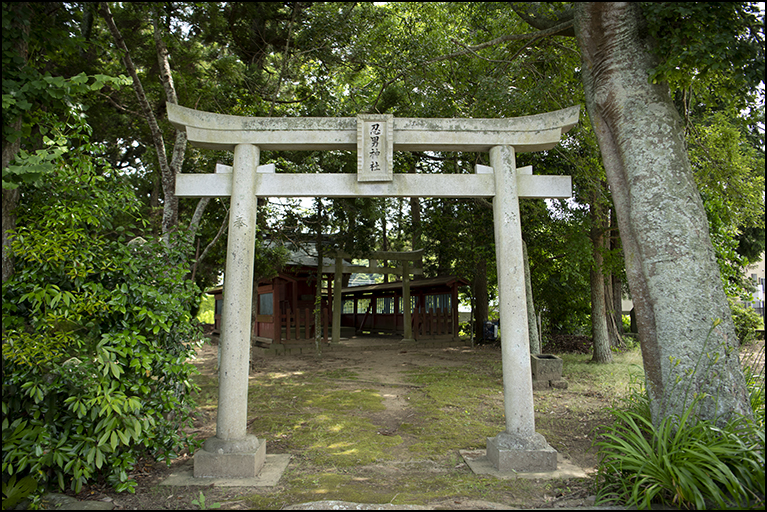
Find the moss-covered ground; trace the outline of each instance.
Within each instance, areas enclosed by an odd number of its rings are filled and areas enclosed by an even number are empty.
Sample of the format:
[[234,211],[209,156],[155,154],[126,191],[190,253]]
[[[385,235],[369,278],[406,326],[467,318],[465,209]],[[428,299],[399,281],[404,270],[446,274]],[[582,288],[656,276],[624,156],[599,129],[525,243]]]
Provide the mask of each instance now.
[[[501,362],[498,349],[483,349],[439,352],[437,356],[412,351],[399,357],[389,369],[375,369],[377,352],[365,352],[365,358],[303,357],[269,359],[251,376],[249,400],[250,433],[267,440],[268,453],[290,453],[291,463],[276,488],[244,489],[220,503],[262,509],[275,509],[301,502],[331,500],[372,503],[456,505],[487,501],[514,507],[540,506],[564,497],[576,499],[592,494],[591,479],[540,481],[520,479],[506,480],[474,474],[466,465],[457,450],[485,448],[486,438],[498,434],[504,426]],[[587,355],[564,355],[564,377],[569,383],[568,389],[535,392],[537,427],[556,449],[584,467],[594,467],[594,454],[588,455],[595,425],[608,417],[603,409],[624,391],[632,379],[641,377],[641,356],[635,351],[616,355],[614,364],[606,366],[591,364]],[[201,385],[200,398],[209,406],[217,381],[203,374],[198,377]],[[387,421],[388,415],[397,419],[396,424]]]
[[[486,438],[497,434],[504,429],[502,372],[499,347],[379,351],[269,358],[256,361],[250,378],[248,432],[266,440],[268,453],[290,453],[291,462],[275,488],[190,488],[185,490],[157,486],[164,470],[155,464],[153,477],[139,478],[139,491],[145,498],[114,495],[116,504],[130,508],[198,508],[192,502],[202,489],[208,506],[219,502],[222,509],[278,509],[287,505],[320,500],[335,500],[367,503],[418,504],[441,508],[477,508],[488,502],[518,508],[579,504],[594,492],[592,479],[549,480],[503,479],[474,474],[462,459],[459,450],[486,448]],[[590,363],[587,355],[562,355],[568,388],[535,392],[536,428],[561,454],[588,471],[597,461],[591,446],[596,425],[610,420],[605,409],[626,390],[632,379],[641,377],[641,356],[635,351],[616,355],[614,364],[603,366]],[[215,369],[216,345],[205,345],[196,362],[202,372],[194,378],[199,385],[199,418],[194,431],[204,439],[214,434],[218,384]]]

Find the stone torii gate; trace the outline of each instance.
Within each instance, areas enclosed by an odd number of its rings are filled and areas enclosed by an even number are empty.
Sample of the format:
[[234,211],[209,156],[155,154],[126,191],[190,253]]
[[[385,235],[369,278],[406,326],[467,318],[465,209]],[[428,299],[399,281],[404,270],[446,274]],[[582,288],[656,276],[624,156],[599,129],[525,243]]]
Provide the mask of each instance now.
[[[492,198],[499,288],[499,311],[503,329],[502,348],[505,430],[487,441],[487,456],[497,470],[524,472],[557,470],[557,453],[535,429],[519,198],[570,198],[572,189],[570,176],[534,176],[531,167],[517,169],[515,153],[549,150],[578,122],[580,106],[543,114],[507,119],[437,119],[395,118],[391,115],[359,115],[355,118],[260,118],[220,115],[168,104],[168,117],[178,130],[186,130],[188,141],[199,148],[234,151],[234,163],[232,173],[176,175],[176,195],[180,197],[231,197],[222,322],[217,431],[194,456],[194,477],[253,478],[261,471],[266,455],[266,442],[246,433],[251,309],[257,197],[415,197]],[[358,174],[275,174],[273,166],[259,166],[260,150],[357,150]],[[476,174],[393,174],[393,149],[401,151],[461,151],[490,153],[490,166],[476,166]]]

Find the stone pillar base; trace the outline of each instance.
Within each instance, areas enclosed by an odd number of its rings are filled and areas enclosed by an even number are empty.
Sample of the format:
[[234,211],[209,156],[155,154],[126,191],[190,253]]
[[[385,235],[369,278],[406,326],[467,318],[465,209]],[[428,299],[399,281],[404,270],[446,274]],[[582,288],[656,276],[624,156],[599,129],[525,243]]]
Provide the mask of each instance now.
[[557,452],[547,442],[541,434],[535,433],[529,438],[524,438],[504,432],[492,438],[487,438],[487,457],[497,471],[532,472],[553,471],[557,470]]
[[201,478],[211,477],[216,478],[256,478],[263,467],[266,457],[266,441],[257,439],[254,435],[248,435],[243,439],[223,441],[214,436],[206,441],[203,448],[194,453],[194,478]]

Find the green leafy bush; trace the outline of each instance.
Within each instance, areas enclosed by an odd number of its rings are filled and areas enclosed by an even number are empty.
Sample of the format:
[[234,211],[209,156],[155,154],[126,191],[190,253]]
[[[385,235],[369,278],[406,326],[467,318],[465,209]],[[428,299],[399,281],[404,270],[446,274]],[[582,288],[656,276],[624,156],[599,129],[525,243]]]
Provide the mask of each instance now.
[[764,388],[762,375],[761,394],[761,413],[755,411],[756,422],[745,418],[734,419],[723,428],[719,428],[709,421],[698,420],[693,416],[697,403],[693,403],[681,418],[667,416],[657,428],[653,426],[650,415],[649,398],[643,389],[633,390],[622,407],[610,409],[616,422],[604,428],[596,444],[600,460],[597,477],[597,504],[614,502],[647,510],[656,504],[684,508],[764,508],[765,478]]
[[93,167],[91,158],[82,156],[78,161],[62,165],[44,184],[24,191],[25,199],[12,247],[16,260],[16,272],[3,286],[3,378],[2,421],[3,444],[2,469],[4,481],[32,476],[40,485],[53,485],[78,491],[88,481],[105,480],[119,490],[133,490],[136,485],[129,475],[138,457],[149,456],[169,460],[183,449],[200,443],[187,437],[180,428],[191,423],[194,366],[186,362],[201,334],[189,311],[201,292],[187,279],[187,250],[180,239],[169,248],[159,241],[132,238],[128,227],[134,219],[138,204],[132,191],[119,174]]
[[730,299],[729,301],[732,314],[733,321],[735,325],[736,333],[741,344],[745,345],[754,342],[756,338],[756,329],[762,327],[762,320],[759,315],[754,309],[746,307]]

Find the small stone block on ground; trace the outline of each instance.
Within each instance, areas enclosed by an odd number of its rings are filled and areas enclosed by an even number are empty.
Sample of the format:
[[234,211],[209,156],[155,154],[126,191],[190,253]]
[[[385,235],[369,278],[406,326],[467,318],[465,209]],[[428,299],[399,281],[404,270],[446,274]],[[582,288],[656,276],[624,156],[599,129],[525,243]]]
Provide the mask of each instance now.
[[266,442],[261,442],[255,452],[237,452],[231,453],[211,452],[203,448],[194,453],[194,478],[206,478],[210,477],[225,478],[256,478],[265,462],[266,452]]
[[557,381],[562,378],[563,360],[555,355],[549,354],[531,354],[531,371],[533,380],[542,381]]
[[493,438],[488,438],[486,456],[498,471],[530,472],[553,471],[557,470],[557,452],[545,442],[526,442],[527,446],[514,446],[516,440],[511,436],[501,434]]
[[256,478],[228,478],[212,477],[194,478],[193,462],[188,462],[182,465],[159,485],[178,486],[206,486],[213,485],[219,487],[271,487],[276,485],[289,464],[290,454],[266,454],[264,463]]
[[479,450],[459,450],[459,452],[468,466],[475,474],[482,475],[488,475],[503,479],[513,479],[517,478],[530,479],[556,479],[579,478],[587,478],[585,471],[568,460],[564,458],[562,454],[557,453],[557,466],[555,470],[551,471],[527,472],[505,471],[500,471],[494,467],[492,462],[487,457],[486,450],[481,449]]
[[548,380],[544,381],[538,380],[533,380],[532,385],[533,391],[539,391],[552,389],[554,388],[563,390],[568,388],[568,382],[563,379],[558,380]]

